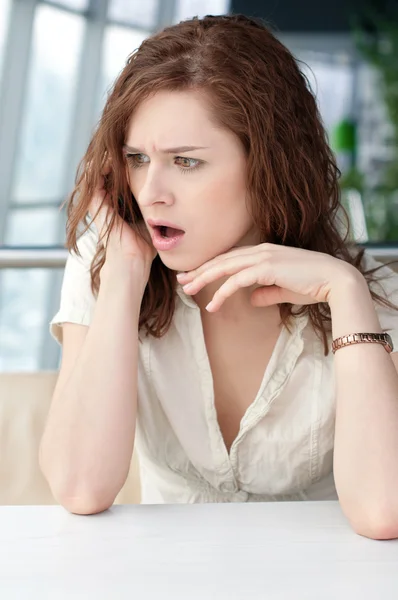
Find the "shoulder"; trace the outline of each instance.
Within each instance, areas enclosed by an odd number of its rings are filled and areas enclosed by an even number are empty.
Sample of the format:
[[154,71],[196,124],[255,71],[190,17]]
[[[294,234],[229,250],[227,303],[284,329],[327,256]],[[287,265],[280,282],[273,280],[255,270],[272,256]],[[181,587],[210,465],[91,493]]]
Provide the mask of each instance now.
[[98,233],[94,225],[83,233],[84,228],[79,232],[77,242],[78,254],[73,249],[69,251],[64,269],[60,297],[60,302],[59,309],[50,322],[50,334],[60,343],[62,343],[62,331],[61,327],[64,322],[70,322],[89,326],[91,322],[93,312],[96,300],[92,292],[90,267],[97,250]]

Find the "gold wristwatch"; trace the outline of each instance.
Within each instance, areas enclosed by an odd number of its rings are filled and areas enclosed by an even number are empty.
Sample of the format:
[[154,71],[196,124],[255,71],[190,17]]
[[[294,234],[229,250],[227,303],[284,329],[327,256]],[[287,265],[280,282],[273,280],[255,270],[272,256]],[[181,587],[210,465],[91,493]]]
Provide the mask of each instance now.
[[385,333],[357,333],[351,334],[337,338],[332,343],[332,350],[333,354],[339,349],[345,346],[361,343],[380,343],[384,345],[385,350],[390,354],[393,350],[393,344],[390,334],[383,332]]

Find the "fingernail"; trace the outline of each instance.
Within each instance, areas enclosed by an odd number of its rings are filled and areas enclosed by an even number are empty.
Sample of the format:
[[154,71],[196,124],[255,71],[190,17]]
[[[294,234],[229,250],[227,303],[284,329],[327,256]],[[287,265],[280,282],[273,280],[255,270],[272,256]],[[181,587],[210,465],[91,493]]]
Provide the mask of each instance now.
[[178,273],[177,276],[177,280],[180,281],[185,280],[183,279],[187,277],[187,273]]

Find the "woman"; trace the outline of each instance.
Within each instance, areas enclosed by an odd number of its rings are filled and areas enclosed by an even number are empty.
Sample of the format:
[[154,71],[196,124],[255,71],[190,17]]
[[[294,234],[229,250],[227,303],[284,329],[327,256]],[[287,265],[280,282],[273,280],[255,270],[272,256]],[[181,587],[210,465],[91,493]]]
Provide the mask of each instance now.
[[[216,502],[327,499],[338,499],[355,532],[377,538],[398,537],[398,356],[389,352],[398,341],[397,278],[387,266],[379,268],[384,290],[374,281],[373,268],[381,266],[347,243],[339,200],[338,174],[313,97],[291,54],[259,21],[236,15],[191,19],[152,35],[131,55],[110,94],[97,129],[86,151],[68,207],[67,246],[70,252],[65,270],[60,309],[51,322],[51,333],[63,346],[62,363],[40,451],[41,466],[56,498],[71,512],[86,514],[108,509],[126,480],[135,443],[140,460],[143,502]],[[338,339],[349,334],[375,333],[351,346]],[[334,340],[338,351],[329,351]]]

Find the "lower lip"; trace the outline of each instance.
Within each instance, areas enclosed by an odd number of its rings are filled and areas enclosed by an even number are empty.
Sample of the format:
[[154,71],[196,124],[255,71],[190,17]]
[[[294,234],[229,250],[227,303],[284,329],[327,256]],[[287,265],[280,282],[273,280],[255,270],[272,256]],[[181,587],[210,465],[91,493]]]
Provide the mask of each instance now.
[[180,234],[176,236],[166,238],[161,235],[160,230],[156,228],[153,231],[152,238],[153,244],[156,249],[160,251],[165,251],[173,249],[181,242],[185,234],[185,233]]

